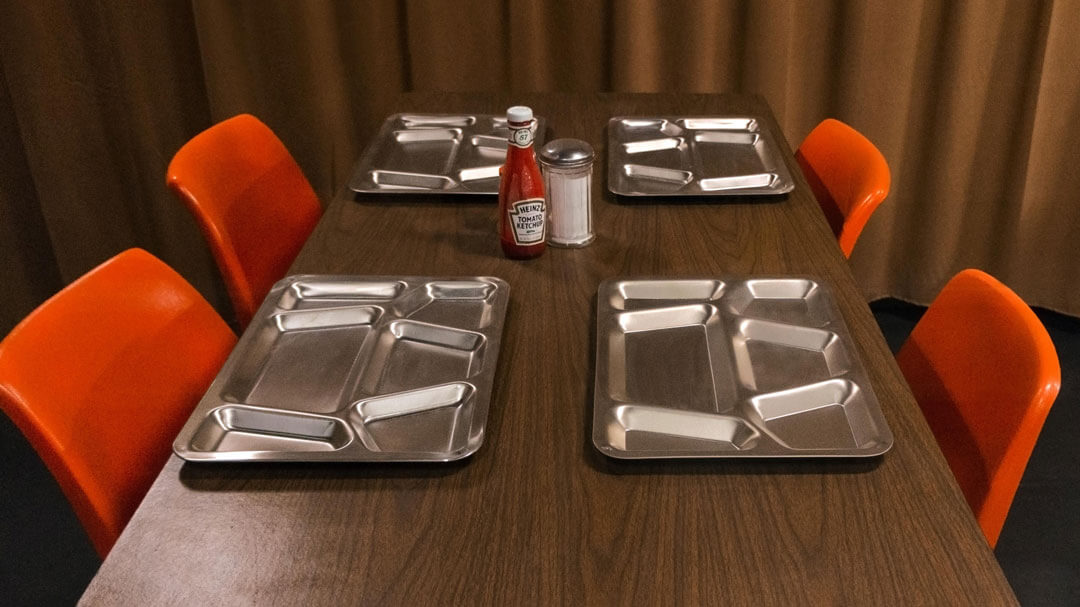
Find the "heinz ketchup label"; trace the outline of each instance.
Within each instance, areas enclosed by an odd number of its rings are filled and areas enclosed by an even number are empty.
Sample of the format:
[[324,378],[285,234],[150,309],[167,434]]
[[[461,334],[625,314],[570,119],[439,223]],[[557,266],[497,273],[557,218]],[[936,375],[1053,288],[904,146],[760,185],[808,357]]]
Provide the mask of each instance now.
[[543,198],[534,198],[515,202],[509,208],[509,219],[515,244],[520,245],[529,245],[545,241],[545,206]]

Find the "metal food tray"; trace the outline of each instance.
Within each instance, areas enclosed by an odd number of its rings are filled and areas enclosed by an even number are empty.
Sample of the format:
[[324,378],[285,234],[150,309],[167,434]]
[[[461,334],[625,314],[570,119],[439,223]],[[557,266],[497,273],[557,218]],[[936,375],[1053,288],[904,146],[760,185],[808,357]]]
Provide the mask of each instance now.
[[608,121],[608,187],[614,194],[628,196],[685,196],[774,195],[790,192],[795,186],[781,154],[781,149],[768,131],[754,117],[615,117]]
[[593,424],[593,444],[605,455],[622,459],[675,458],[866,457],[880,455],[892,447],[893,438],[845,324],[827,288],[813,279],[786,277],[737,280],[705,278],[669,279],[614,279],[603,282],[598,291],[597,352]]
[[508,283],[494,277],[442,278],[297,275],[276,283],[209,389],[174,442],[174,452],[188,461],[452,461],[475,453],[482,441],[509,293]]
[[[509,132],[505,116],[464,114],[395,114],[386,119],[375,138],[362,155],[355,168],[349,186],[352,191],[363,193],[407,193],[428,192],[444,194],[499,194],[499,168],[505,162]],[[544,118],[537,118],[535,144],[538,148],[544,142]]]

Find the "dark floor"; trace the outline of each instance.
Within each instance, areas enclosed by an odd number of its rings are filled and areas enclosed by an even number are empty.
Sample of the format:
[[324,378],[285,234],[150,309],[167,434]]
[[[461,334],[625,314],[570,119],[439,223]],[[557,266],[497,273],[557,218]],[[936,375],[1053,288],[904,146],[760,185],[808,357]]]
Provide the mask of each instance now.
[[[1072,430],[1080,427],[1080,320],[1037,309],[1057,348],[1062,368],[1062,390],[1048,418],[1011,509],[995,552],[1022,605],[1080,605],[1080,444],[1072,440]],[[59,489],[34,452],[5,416],[0,415],[0,605],[73,605],[94,574],[100,562]],[[895,352],[923,312],[919,307],[893,300],[883,300],[870,305],[889,344]]]

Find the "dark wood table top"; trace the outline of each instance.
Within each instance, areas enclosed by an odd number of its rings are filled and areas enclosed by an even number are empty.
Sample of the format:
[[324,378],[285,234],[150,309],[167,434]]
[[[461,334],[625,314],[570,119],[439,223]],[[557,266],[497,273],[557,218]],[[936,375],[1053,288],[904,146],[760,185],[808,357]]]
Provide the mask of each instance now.
[[[526,263],[503,258],[498,243],[494,197],[337,196],[293,266],[295,273],[418,275],[494,275],[511,283],[511,298],[489,415],[485,445],[465,462],[439,465],[189,464],[172,457],[83,597],[84,604],[369,604],[373,605],[674,604],[886,605],[893,604],[1015,604],[1015,598],[963,499],[791,154],[785,159],[797,183],[796,191],[778,200],[678,201],[620,200],[606,192],[606,120],[615,115],[753,114],[785,141],[765,101],[740,95],[531,94],[526,95],[418,93],[402,97],[399,111],[499,113],[514,103],[527,103],[548,120],[550,136],[587,139],[597,151],[594,185],[595,243],[582,249],[553,249]],[[731,460],[620,462],[601,456],[591,444],[595,301],[598,283],[613,276],[790,274],[818,276],[832,285],[896,440],[890,453],[868,460],[737,461]]]

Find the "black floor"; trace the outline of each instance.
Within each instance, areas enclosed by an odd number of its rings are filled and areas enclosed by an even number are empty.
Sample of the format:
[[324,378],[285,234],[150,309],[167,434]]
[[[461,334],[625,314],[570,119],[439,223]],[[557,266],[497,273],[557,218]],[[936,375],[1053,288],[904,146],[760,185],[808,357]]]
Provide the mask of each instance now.
[[[1080,319],[1037,310],[1057,348],[1063,375],[1061,392],[1050,413],[1025,474],[996,549],[997,558],[1023,606],[1080,605],[1080,445],[1072,440],[1073,429],[1080,428]],[[5,416],[0,415],[0,605],[71,605],[78,599],[100,563],[60,490],[28,444]],[[896,352],[923,311],[919,307],[893,300],[883,300],[870,305],[890,346]]]
[[27,441],[6,416],[0,413],[0,605],[20,606],[74,605],[100,565],[100,561],[59,487]]

